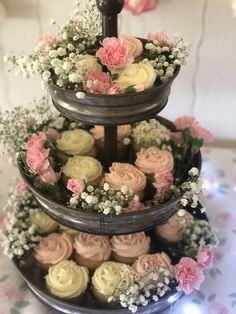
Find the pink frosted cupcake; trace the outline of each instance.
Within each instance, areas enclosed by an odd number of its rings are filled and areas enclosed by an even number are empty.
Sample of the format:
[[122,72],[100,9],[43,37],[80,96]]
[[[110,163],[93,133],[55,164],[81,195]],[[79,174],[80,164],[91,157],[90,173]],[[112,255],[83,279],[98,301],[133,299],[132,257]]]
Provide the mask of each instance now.
[[70,258],[72,254],[73,250],[73,243],[72,238],[67,234],[65,233],[61,234],[53,233],[47,236],[48,237],[41,238],[40,243],[35,247],[34,251],[34,255],[36,260],[41,268],[46,271],[53,265],[57,264],[62,261]]
[[117,236],[113,236],[111,239],[112,249],[112,256],[115,261],[128,264],[132,264],[140,255],[146,254],[149,252],[150,244],[150,238],[146,236],[147,235],[143,232],[139,232],[139,233]]
[[140,152],[137,153],[137,158],[135,162],[135,165],[144,173],[148,175],[153,175],[156,171],[163,170],[164,168],[165,171],[172,172],[174,167],[174,160],[173,156],[170,152],[165,150],[161,150],[156,147],[153,146],[146,149],[145,148],[141,148]]
[[162,253],[150,254],[143,255],[138,258],[134,263],[132,266],[133,271],[137,274],[143,276],[147,275],[150,272],[155,271],[159,272],[160,267],[166,267],[170,272],[172,268],[170,259],[163,251]]
[[108,261],[111,255],[111,246],[108,237],[95,235],[81,232],[80,231],[76,237],[75,236],[74,243],[75,254],[74,258],[77,263],[82,266],[86,266],[90,270],[94,270],[102,264],[103,262]]
[[140,200],[143,198],[144,194],[144,190],[146,186],[146,177],[142,171],[141,171],[136,167],[128,163],[120,163],[114,162],[116,163],[112,163],[112,165],[109,169],[110,172],[105,174],[105,181],[110,185],[111,189],[116,190],[120,190],[123,184],[124,185],[125,185],[130,189],[137,195],[138,195]]
[[[125,156],[127,152],[127,145],[124,145],[123,140],[130,135],[131,131],[131,126],[129,125],[119,125],[117,128],[118,158],[118,160],[122,160]],[[95,141],[96,146],[98,150],[99,155],[101,159],[104,159],[104,126],[95,125],[90,131]]]

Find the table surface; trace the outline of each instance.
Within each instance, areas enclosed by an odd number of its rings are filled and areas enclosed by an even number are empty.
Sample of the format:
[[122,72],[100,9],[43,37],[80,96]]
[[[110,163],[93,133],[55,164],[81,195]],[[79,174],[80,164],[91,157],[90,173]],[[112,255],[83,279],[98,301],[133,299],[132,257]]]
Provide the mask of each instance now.
[[[236,257],[236,168],[236,149],[205,148],[202,150],[203,160],[203,164],[202,175],[208,188],[209,194],[202,201],[203,205],[205,206],[212,225],[218,229],[218,236],[220,240],[220,245],[215,251],[215,262],[213,267],[210,271],[206,272],[206,278],[199,291],[195,291],[190,296],[185,296],[174,305],[162,314],[236,314],[236,273],[235,269]],[[11,262],[3,254],[1,248],[0,253],[0,314],[51,314],[55,312],[47,308],[36,299],[27,288]],[[8,160],[6,156],[0,156],[0,224],[3,222],[4,216],[1,210],[6,200],[10,183],[17,174],[17,170],[8,164]]]

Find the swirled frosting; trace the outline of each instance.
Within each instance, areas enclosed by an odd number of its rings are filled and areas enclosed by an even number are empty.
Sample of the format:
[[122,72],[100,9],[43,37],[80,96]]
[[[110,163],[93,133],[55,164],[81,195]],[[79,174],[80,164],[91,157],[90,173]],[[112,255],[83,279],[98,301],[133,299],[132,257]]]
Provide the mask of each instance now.
[[110,173],[106,173],[105,176],[105,180],[110,186],[113,190],[118,190],[120,189],[122,185],[127,185],[129,189],[131,189],[135,192],[143,191],[146,185],[146,177],[143,172],[142,173],[139,169],[132,165],[128,163],[120,163],[114,162],[116,163],[112,163],[112,165],[109,169]]
[[53,265],[58,263],[69,258],[71,256],[73,249],[73,242],[71,238],[68,234],[65,233],[61,234],[53,233],[43,238],[42,237],[39,243],[35,248],[35,257],[38,262],[44,264],[48,265]]
[[70,130],[62,132],[61,137],[61,138],[57,140],[57,148],[63,151],[69,155],[85,155],[90,151],[94,144],[94,140],[92,136],[86,131],[81,129],[76,129],[74,130]]
[[58,226],[57,223],[41,210],[35,210],[30,213],[30,217],[32,224],[34,224],[36,226],[37,230],[40,234],[43,234],[48,233],[54,231],[57,227]]
[[143,51],[143,46],[142,42],[138,39],[132,36],[128,35],[120,35],[119,38],[123,39],[128,45],[130,51],[135,58],[139,56]]
[[[131,126],[129,125],[119,125],[117,128],[117,137],[118,141],[120,141],[126,137],[130,135],[131,130]],[[104,141],[104,126],[96,125],[90,131],[95,141]]]
[[171,270],[171,261],[169,257],[163,252],[162,253],[150,254],[143,255],[138,258],[134,263],[132,266],[133,271],[138,274],[142,276],[144,276],[148,273],[154,271],[158,271],[161,266],[165,267],[169,270]]
[[105,236],[100,236],[81,232],[80,231],[76,237],[75,236],[74,243],[74,247],[77,253],[81,255],[83,257],[90,260],[97,261],[105,261],[109,259],[111,252],[111,246],[109,240],[109,238]]
[[173,216],[169,218],[165,224],[157,226],[156,230],[159,236],[168,241],[173,242],[177,242],[181,240],[182,239],[182,235],[181,226],[182,226],[188,222],[189,220],[193,220],[193,216],[186,211],[184,215],[185,216],[179,216],[178,213],[174,214]]
[[75,156],[73,157],[68,159],[66,165],[62,167],[62,171],[66,177],[73,179],[83,179],[87,180],[88,183],[91,183],[101,176],[102,172],[102,166],[100,162],[94,158],[86,156]]
[[146,149],[145,148],[141,148],[140,152],[137,153],[137,158],[135,162],[135,164],[140,170],[146,174],[152,174],[156,171],[159,170],[163,170],[163,169],[170,172],[173,170],[174,164],[174,160],[172,155],[169,151],[163,150],[161,150],[156,147],[153,146]]
[[125,257],[136,257],[148,253],[150,244],[150,238],[146,236],[147,235],[143,232],[139,232],[139,233],[117,236],[113,236],[111,240],[112,248],[112,250],[120,256]]
[[111,262],[104,262],[102,265],[97,268],[92,278],[92,283],[95,289],[101,294],[108,298],[113,295],[114,291],[118,287],[122,279],[122,285],[124,282],[124,285],[128,287],[128,286],[132,285],[134,281],[132,271],[131,273],[131,268],[127,265],[121,263]]
[[87,288],[88,280],[89,280],[87,268],[79,266],[73,261],[63,261],[58,264],[49,268],[48,276],[47,274],[46,279],[47,286],[49,290],[52,294],[61,298],[68,299],[75,298],[81,295]]

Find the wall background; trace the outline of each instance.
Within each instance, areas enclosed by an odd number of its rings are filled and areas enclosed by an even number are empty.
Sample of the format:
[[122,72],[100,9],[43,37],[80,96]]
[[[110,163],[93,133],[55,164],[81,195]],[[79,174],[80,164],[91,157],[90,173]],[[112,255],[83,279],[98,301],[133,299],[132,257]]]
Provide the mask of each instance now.
[[[212,131],[218,139],[234,140],[236,136],[236,47],[236,14],[233,10],[233,2],[236,7],[235,0],[160,0],[160,6],[154,11],[138,16],[133,16],[128,12],[123,12],[120,18],[120,33],[127,33],[142,37],[149,32],[154,32],[162,28],[170,35],[178,32],[190,43],[192,50],[187,66],[183,67],[179,76],[175,81],[167,108],[163,110],[163,115],[172,119],[184,114],[194,114],[201,123]],[[56,32],[55,26],[48,26],[51,18],[56,19],[59,23],[64,22],[73,9],[73,0],[2,0],[8,15],[6,19],[0,22],[0,106],[2,110],[15,106],[29,103],[32,99],[44,95],[38,79],[27,80],[20,77],[14,77],[13,73],[8,73],[2,59],[5,54],[11,52],[30,52],[34,45],[35,40],[41,33]]]

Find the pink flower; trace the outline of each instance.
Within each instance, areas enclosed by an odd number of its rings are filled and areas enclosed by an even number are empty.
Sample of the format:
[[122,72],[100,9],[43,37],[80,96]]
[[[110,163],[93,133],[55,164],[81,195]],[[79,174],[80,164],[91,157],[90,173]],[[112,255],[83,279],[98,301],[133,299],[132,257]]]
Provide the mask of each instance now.
[[136,91],[137,92],[141,92],[145,90],[145,86],[142,84],[137,84],[133,86]]
[[174,266],[174,271],[176,279],[180,287],[186,294],[190,294],[193,290],[194,289],[199,289],[199,288],[201,284],[204,280],[204,276],[203,271],[193,259],[187,257],[183,257],[178,264]]
[[129,11],[133,13],[134,15],[138,15],[144,12],[148,11],[153,10],[157,7],[159,0],[125,0],[125,4],[124,8]]
[[173,141],[177,144],[182,144],[184,140],[183,135],[181,131],[177,131],[179,132],[169,132],[169,135]]
[[99,94],[107,94],[110,89],[112,86],[112,81],[111,77],[109,73],[106,73],[96,69],[89,69],[84,76],[83,81],[83,86],[85,91],[90,93]]
[[51,142],[55,142],[57,140],[61,137],[60,133],[55,129],[53,128],[49,128],[48,130],[47,128],[46,134],[47,140]]
[[124,90],[120,87],[116,85],[114,85],[108,90],[107,94],[112,95],[124,94]]
[[134,57],[130,51],[128,44],[122,39],[120,39],[113,37],[103,39],[103,47],[102,47],[96,52],[96,56],[100,59],[102,64],[107,66],[110,69],[118,69],[123,67],[128,64],[132,63],[134,61]]
[[161,47],[166,46],[172,48],[174,47],[174,44],[170,42],[168,37],[166,33],[162,30],[158,31],[160,32],[154,33],[149,33],[148,36],[148,40],[149,40],[157,41]]
[[186,115],[184,116],[179,118],[175,120],[175,125],[178,131],[179,130],[189,128],[192,136],[194,138],[199,138],[203,139],[205,145],[206,144],[211,142],[214,140],[214,136],[206,129],[200,126],[199,122],[193,117],[187,116]]
[[68,189],[74,193],[74,194],[79,195],[84,191],[85,185],[83,180],[79,179],[75,180],[76,179],[70,179],[68,180],[67,189]]
[[27,184],[23,181],[22,181],[18,183],[16,187],[17,192],[20,193],[21,193],[27,190],[28,188]]
[[50,165],[46,170],[41,172],[40,174],[39,172],[40,178],[44,183],[50,184],[53,184],[59,180],[61,175],[60,173],[56,173]]
[[124,212],[135,212],[144,210],[145,208],[144,204],[140,202],[131,202],[130,201],[129,206],[128,208],[124,208],[123,211]]
[[9,300],[15,297],[16,295],[16,289],[12,287],[8,286],[7,286],[3,289],[2,294],[2,300]]
[[173,184],[173,174],[169,171],[163,170],[165,169],[160,169],[154,173],[155,181],[155,185],[157,190],[156,195],[156,197],[161,198],[168,192],[170,191]]
[[230,312],[228,308],[218,302],[214,302],[210,303],[210,304],[207,309],[207,313],[210,314],[229,314]]
[[213,263],[214,255],[211,249],[206,247],[200,247],[198,251],[197,258],[197,263],[204,269],[209,269],[211,268]]
[[35,148],[31,148],[31,149],[27,151],[26,156],[26,160],[27,164],[30,168],[35,174],[39,174],[45,172],[48,168],[50,165],[48,159],[47,160],[49,153],[49,149],[45,149],[41,151],[39,149]]
[[33,148],[41,150],[44,146],[44,145],[47,140],[47,138],[44,132],[40,132],[37,134],[33,135],[31,139],[26,143],[26,147],[28,151],[29,149]]
[[40,36],[36,41],[37,49],[38,47],[37,53],[42,56],[46,56],[48,52],[53,45],[55,41],[55,37],[51,36],[53,35],[45,34],[47,35]]

